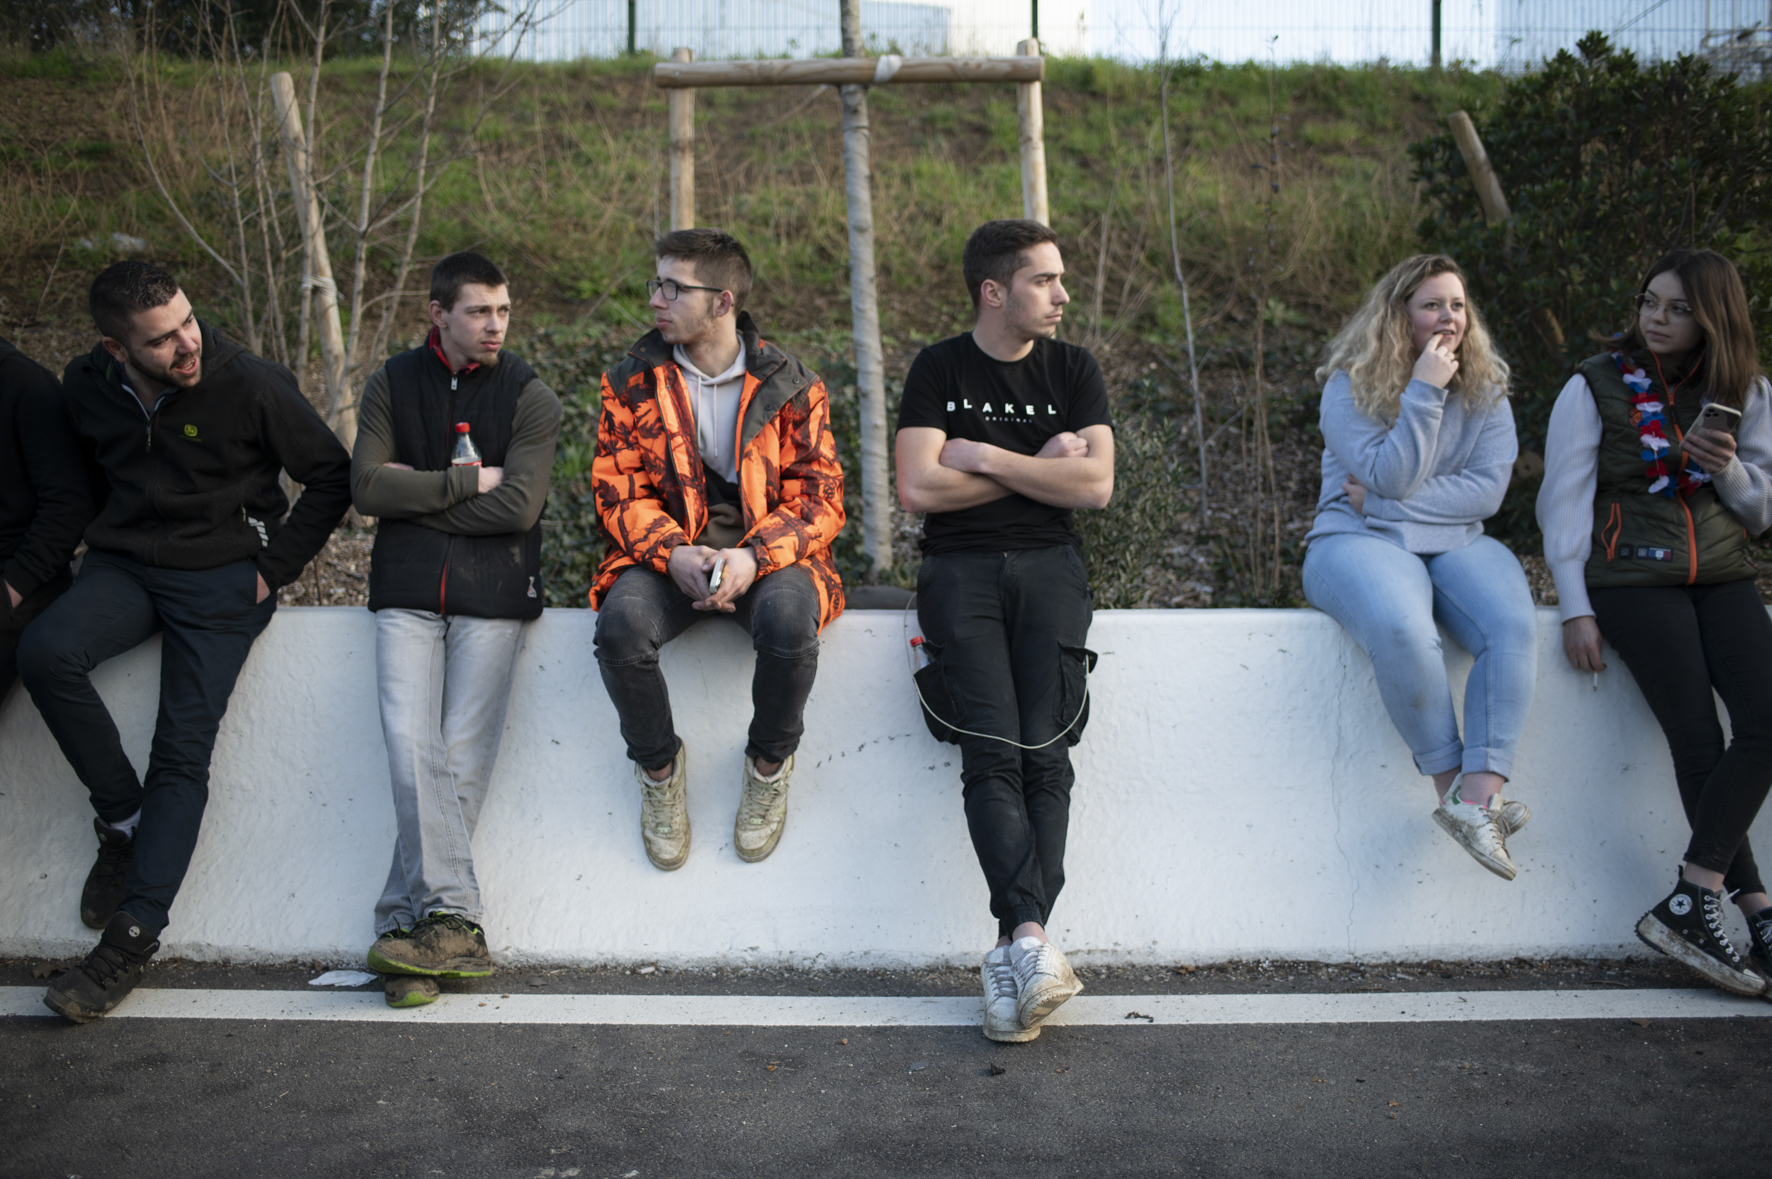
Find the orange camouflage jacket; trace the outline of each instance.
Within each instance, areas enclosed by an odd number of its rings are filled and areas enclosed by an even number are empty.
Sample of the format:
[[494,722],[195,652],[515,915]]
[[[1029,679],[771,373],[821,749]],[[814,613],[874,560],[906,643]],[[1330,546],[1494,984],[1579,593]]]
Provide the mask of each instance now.
[[[845,595],[829,549],[845,523],[843,474],[836,457],[826,389],[820,378],[775,345],[762,340],[748,313],[739,313],[738,328],[747,361],[739,412],[739,484],[746,544],[757,553],[758,577],[803,562],[820,596],[820,628],[842,613]],[[670,550],[697,537],[708,522],[707,495],[689,395],[669,346],[655,329],[640,340],[620,364],[603,374],[597,451],[592,468],[594,493],[606,549],[590,594],[591,606],[598,608],[622,570],[637,564],[665,574]]]

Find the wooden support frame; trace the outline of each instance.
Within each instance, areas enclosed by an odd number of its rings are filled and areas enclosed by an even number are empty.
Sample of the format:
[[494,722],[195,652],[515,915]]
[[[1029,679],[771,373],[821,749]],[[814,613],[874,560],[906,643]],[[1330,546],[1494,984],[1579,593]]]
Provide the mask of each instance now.
[[864,57],[857,0],[842,0],[843,58],[693,62],[690,49],[676,48],[670,61],[654,65],[653,84],[668,93],[671,159],[670,184],[672,229],[695,225],[693,91],[702,87],[827,85],[838,87],[842,104],[853,333],[860,401],[864,548],[875,576],[893,565],[892,490],[890,486],[883,364],[875,275],[867,87],[876,85],[936,83],[1012,83],[1016,85],[1024,218],[1049,224],[1041,85],[1046,67],[1037,38],[1021,41],[1015,57]]

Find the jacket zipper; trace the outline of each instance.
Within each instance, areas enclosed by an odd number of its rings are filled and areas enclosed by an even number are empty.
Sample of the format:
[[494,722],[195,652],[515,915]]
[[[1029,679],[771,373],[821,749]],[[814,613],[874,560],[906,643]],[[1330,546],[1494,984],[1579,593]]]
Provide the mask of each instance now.
[[[1689,561],[1689,573],[1685,585],[1695,584],[1698,567],[1695,527],[1694,521],[1684,493],[1679,490],[1677,478],[1675,484],[1675,498],[1682,508],[1686,521]],[[1676,441],[1683,447],[1683,431],[1677,422],[1677,413],[1669,416],[1676,433]],[[1671,389],[1668,403],[1671,410],[1674,405]]]
[[[445,557],[439,587],[439,616],[446,615],[446,591],[450,557],[453,547],[453,535],[446,542]],[[450,397],[449,401],[445,436],[446,440],[453,440],[454,396],[458,389],[459,375],[451,372]],[[452,461],[452,455],[445,457]]]

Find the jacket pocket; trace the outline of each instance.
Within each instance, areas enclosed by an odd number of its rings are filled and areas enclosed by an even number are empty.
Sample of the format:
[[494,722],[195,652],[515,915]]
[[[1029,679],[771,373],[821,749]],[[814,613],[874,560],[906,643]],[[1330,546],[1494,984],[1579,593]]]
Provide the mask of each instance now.
[[1095,668],[1100,656],[1085,647],[1061,645],[1061,680],[1057,721],[1063,732],[1068,745],[1074,746],[1079,742],[1089,719],[1089,703],[1088,678]]
[[1617,547],[1622,528],[1622,515],[1620,502],[1613,501],[1610,506],[1608,520],[1602,531],[1602,538],[1608,562],[1615,559]]
[[951,722],[957,720],[957,711],[943,673],[941,655],[941,647],[925,639],[923,649],[929,660],[928,664],[915,672],[913,677],[923,716],[930,733],[937,741],[958,745],[961,737]]

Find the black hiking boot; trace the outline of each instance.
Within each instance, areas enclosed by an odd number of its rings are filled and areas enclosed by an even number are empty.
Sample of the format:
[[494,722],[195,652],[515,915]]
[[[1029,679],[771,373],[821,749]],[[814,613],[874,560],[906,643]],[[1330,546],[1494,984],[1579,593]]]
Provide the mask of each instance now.
[[86,880],[81,897],[81,921],[90,929],[105,930],[125,896],[125,878],[134,858],[134,835],[112,827],[95,817],[94,826],[99,842],[98,856]]
[[386,974],[423,975],[442,978],[473,978],[490,976],[494,972],[483,930],[459,915],[438,912],[417,922],[410,931],[394,931],[377,940],[367,954],[369,968]]
[[46,1006],[73,1022],[84,1023],[110,1013],[140,982],[150,959],[160,948],[156,931],[149,930],[126,912],[119,911],[111,919],[98,944],[81,963],[56,978],[48,988],[44,1000]]
[[1758,996],[1767,988],[1765,979],[1748,969],[1728,939],[1722,924],[1722,894],[1706,889],[1681,878],[1675,890],[1640,920],[1635,930],[1642,941],[1684,965],[1722,989],[1744,996]]

